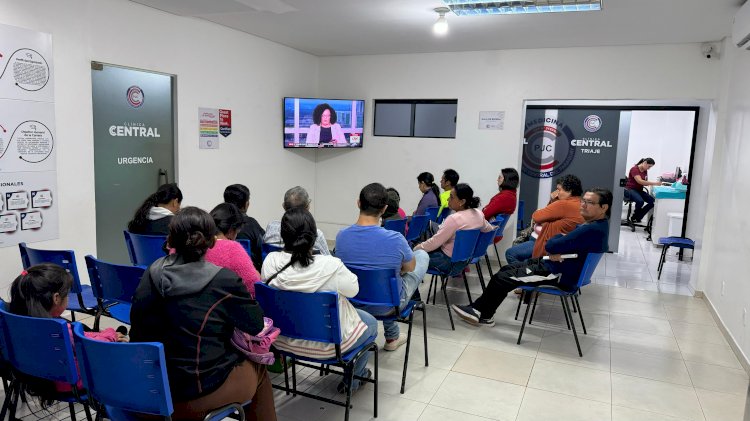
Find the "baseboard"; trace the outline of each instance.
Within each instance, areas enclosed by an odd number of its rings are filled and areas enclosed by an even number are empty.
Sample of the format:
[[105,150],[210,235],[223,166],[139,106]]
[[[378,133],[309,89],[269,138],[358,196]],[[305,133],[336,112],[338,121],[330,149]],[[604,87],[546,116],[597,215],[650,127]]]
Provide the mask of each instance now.
[[717,324],[718,327],[727,341],[736,356],[748,375],[750,375],[750,361],[742,350],[733,336],[726,327],[711,301],[702,291],[696,291],[694,296],[703,298],[708,305],[709,310]]

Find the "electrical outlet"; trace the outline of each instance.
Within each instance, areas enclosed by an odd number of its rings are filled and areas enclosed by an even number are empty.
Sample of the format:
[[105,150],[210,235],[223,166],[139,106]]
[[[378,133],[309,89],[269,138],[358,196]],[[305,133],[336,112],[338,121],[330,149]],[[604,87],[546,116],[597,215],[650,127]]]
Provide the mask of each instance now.
[[747,314],[747,309],[745,308],[743,308],[743,313],[742,318],[743,326],[746,326]]
[[721,296],[724,296],[725,292],[725,281],[722,281],[721,288]]

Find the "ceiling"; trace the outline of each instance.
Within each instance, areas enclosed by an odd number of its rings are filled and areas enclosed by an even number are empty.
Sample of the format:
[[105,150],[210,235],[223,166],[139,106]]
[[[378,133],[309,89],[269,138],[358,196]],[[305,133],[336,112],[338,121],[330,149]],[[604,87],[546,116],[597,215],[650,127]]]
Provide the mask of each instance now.
[[731,33],[732,16],[743,0],[603,0],[603,11],[597,12],[478,16],[457,16],[448,12],[449,34],[443,37],[434,36],[430,28],[437,18],[434,8],[444,5],[441,0],[130,0],[138,3],[178,15],[204,19],[319,56],[470,51],[508,49],[706,42],[719,40]]

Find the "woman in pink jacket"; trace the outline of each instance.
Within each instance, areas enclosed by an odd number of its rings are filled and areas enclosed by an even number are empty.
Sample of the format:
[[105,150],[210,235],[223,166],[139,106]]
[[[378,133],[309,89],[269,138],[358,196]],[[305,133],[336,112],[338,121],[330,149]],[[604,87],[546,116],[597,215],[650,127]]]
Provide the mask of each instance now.
[[448,206],[453,212],[440,226],[438,232],[429,239],[415,246],[415,250],[422,249],[428,252],[430,257],[429,269],[436,269],[442,272],[452,271],[451,275],[459,274],[463,267],[452,267],[451,259],[457,230],[464,230],[479,229],[483,232],[491,231],[495,228],[485,220],[484,215],[478,208],[480,204],[480,199],[473,196],[473,190],[468,184],[458,183],[450,192]]

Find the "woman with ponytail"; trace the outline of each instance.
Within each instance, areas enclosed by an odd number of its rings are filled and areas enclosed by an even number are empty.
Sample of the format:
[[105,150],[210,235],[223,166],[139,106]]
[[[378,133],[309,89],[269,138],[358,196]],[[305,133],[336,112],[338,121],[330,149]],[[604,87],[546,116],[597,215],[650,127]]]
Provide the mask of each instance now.
[[169,234],[169,224],[173,216],[179,211],[183,197],[182,193],[178,186],[174,183],[161,185],[156,192],[150,195],[136,211],[133,219],[128,224],[128,231],[135,234],[154,235],[165,235]]
[[[22,272],[12,283],[10,289],[10,297],[9,312],[18,315],[41,318],[59,318],[66,309],[73,280],[71,275],[63,268],[53,264],[45,263],[30,267]],[[44,408],[50,405],[56,394],[70,392],[72,390],[69,384],[62,382],[53,382],[37,379],[26,379],[24,383],[29,394],[37,396]],[[96,332],[87,331],[84,336],[97,340],[111,342],[126,341],[125,336],[111,328]],[[83,386],[79,381],[78,388],[82,390]],[[71,332],[71,341],[73,336]]]
[[[292,208],[285,213],[281,221],[281,236],[284,242],[283,251],[270,253],[266,258],[262,266],[261,277],[271,286],[278,289],[310,293],[315,292],[330,291],[338,293],[341,331],[342,338],[341,347],[342,354],[354,347],[360,346],[370,337],[377,333],[377,323],[374,317],[362,310],[356,310],[346,298],[356,296],[359,290],[358,278],[350,272],[338,258],[328,255],[313,255],[313,248],[317,235],[316,221],[305,208]],[[283,330],[273,346],[283,350],[316,358],[335,358],[334,345],[320,342],[283,337]],[[369,378],[372,373],[366,367],[367,357],[363,356],[357,362],[354,368],[354,375]],[[360,381],[355,378],[352,390],[357,390],[360,386]],[[338,391],[343,392],[348,385],[340,382]]]
[[428,172],[420,173],[417,178],[419,191],[421,191],[423,195],[419,202],[416,210],[413,215],[424,215],[427,208],[432,207],[439,207],[439,200],[440,192],[438,187],[434,182],[434,176]]
[[[420,249],[427,251],[430,257],[429,269],[435,269],[446,272],[451,269],[451,259],[457,230],[479,229],[483,232],[491,231],[495,228],[485,220],[484,215],[478,208],[480,204],[480,199],[473,196],[473,190],[468,184],[458,183],[450,192],[448,204],[453,213],[446,218],[435,235],[414,247],[416,251]],[[454,274],[461,268],[455,267]]]
[[169,226],[168,244],[175,252],[157,260],[146,270],[135,293],[131,310],[131,342],[160,342],[164,344],[174,409],[173,419],[200,420],[210,411],[231,403],[253,401],[244,409],[248,420],[276,420],[272,388],[265,366],[249,360],[230,343],[235,328],[255,336],[265,327],[262,311],[250,294],[239,276],[230,270],[205,261],[206,252],[215,245],[218,231],[213,218],[203,210],[193,207],[187,207],[174,216]]

